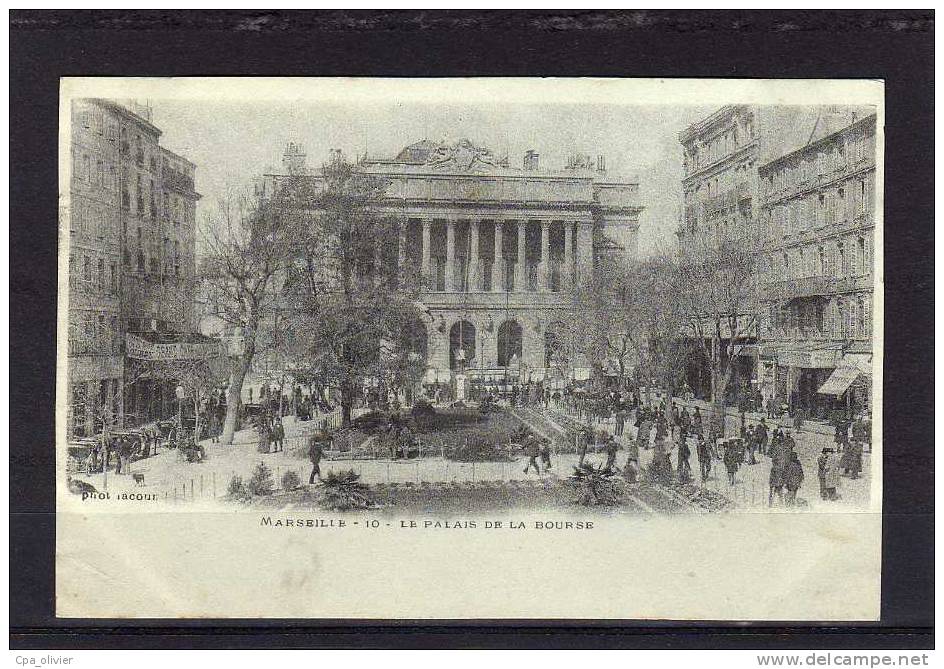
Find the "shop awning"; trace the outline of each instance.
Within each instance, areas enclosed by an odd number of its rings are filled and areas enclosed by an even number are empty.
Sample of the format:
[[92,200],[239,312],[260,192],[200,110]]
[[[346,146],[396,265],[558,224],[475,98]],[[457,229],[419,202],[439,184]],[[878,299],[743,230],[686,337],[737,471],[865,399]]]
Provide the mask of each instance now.
[[864,354],[845,354],[841,360],[839,366],[835,369],[827,380],[818,390],[819,394],[839,396],[846,392],[860,375],[871,375],[871,357]]

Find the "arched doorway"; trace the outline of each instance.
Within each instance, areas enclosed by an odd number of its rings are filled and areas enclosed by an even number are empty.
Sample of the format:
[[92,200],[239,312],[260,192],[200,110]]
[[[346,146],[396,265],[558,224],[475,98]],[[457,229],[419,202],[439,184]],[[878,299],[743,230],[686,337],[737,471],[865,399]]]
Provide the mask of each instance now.
[[471,366],[475,355],[476,330],[473,324],[466,320],[460,320],[453,325],[450,330],[449,361],[451,370],[460,370]]
[[567,363],[567,353],[564,339],[562,335],[563,329],[560,325],[555,323],[548,326],[545,332],[544,341],[545,348],[544,365],[547,368],[563,368]]
[[497,341],[497,363],[499,367],[507,367],[511,365],[512,361],[516,361],[520,364],[522,356],[523,342],[523,334],[521,326],[515,320],[509,320],[502,323],[498,330]]

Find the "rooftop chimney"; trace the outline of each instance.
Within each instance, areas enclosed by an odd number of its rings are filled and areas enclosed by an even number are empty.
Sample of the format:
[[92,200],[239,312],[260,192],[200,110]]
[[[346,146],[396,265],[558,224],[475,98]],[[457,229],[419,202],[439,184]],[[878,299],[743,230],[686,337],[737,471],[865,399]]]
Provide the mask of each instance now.
[[524,154],[523,166],[526,171],[536,171],[539,167],[539,154],[533,150],[529,150]]

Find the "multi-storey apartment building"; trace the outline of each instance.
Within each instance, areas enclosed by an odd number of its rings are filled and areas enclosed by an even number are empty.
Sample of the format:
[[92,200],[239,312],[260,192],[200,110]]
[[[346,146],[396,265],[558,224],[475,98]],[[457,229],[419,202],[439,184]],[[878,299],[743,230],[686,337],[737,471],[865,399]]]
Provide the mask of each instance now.
[[[681,257],[687,262],[696,262],[721,240],[733,241],[739,244],[753,244],[755,223],[759,206],[757,166],[780,143],[776,134],[794,123],[798,113],[796,109],[739,104],[725,106],[679,133],[679,140],[682,146],[684,174],[682,181],[683,209],[677,232]],[[756,369],[756,328],[747,326],[741,332],[727,333],[718,353],[727,357],[733,350],[735,357],[732,364],[734,371],[725,400],[732,401],[750,392]],[[699,347],[692,347],[696,356],[688,366],[687,381],[699,398],[712,396],[711,377],[707,360],[698,355]],[[745,314],[751,320],[754,314]]]
[[69,242],[69,431],[74,434],[94,434],[105,423],[139,422],[171,413],[174,401],[173,383],[154,381],[134,372],[133,356],[140,346],[129,352],[126,342],[129,336],[145,342],[162,343],[191,336],[193,309],[195,206],[199,196],[193,185],[194,164],[160,146],[161,131],[152,122],[151,107],[133,100],[83,99],[72,104],[71,119],[69,206],[64,210]]
[[875,157],[876,115],[871,109],[823,108],[816,111],[805,139],[795,148],[759,167],[762,199],[759,240],[763,275],[759,382],[765,395],[821,418],[837,406],[858,409],[869,407],[872,342],[873,255],[875,223]]

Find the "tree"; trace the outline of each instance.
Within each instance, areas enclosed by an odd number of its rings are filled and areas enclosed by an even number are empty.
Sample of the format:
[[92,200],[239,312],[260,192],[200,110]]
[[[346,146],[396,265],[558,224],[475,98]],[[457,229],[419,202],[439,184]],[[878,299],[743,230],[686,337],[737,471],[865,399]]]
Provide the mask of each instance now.
[[721,412],[725,394],[734,372],[734,362],[755,337],[759,307],[754,227],[749,223],[742,223],[725,234],[712,237],[702,233],[690,234],[674,258],[663,260],[673,267],[667,293],[672,302],[671,308],[679,315],[689,342],[708,362],[711,384],[711,398],[716,414]]
[[576,288],[575,308],[569,317],[570,323],[564,330],[569,333],[569,347],[585,355],[589,363],[599,374],[603,374],[610,363],[615,363],[621,379],[625,377],[629,367],[637,361],[641,345],[641,331],[636,322],[644,296],[639,293],[636,285],[638,268],[634,265],[619,262],[614,259],[599,261],[590,278]]
[[206,256],[200,269],[201,284],[213,312],[238,339],[239,344],[229,351],[229,383],[227,391],[227,407],[221,443],[230,444],[237,426],[243,385],[257,352],[266,319],[275,309],[277,296],[274,290],[274,281],[290,256],[293,240],[292,220],[284,218],[278,202],[271,202],[260,197],[239,193],[220,200],[216,210],[204,223],[203,244]]
[[405,277],[397,258],[398,231],[394,221],[384,215],[381,208],[386,182],[363,172],[336,152],[318,175],[289,178],[281,184],[280,215],[292,221],[298,236],[292,250],[292,263],[286,268],[281,307],[291,318],[282,337],[282,350],[307,377],[319,378],[339,392],[344,426],[350,424],[355,399],[367,381],[388,385],[414,373],[418,363],[411,354],[411,331],[421,315],[414,302],[415,285]]
[[593,277],[577,289],[576,304],[568,331],[576,348],[581,350],[600,372],[609,361],[615,363],[622,378],[633,372],[649,387],[654,384],[667,392],[666,411],[670,410],[671,398],[682,382],[689,353],[682,336],[683,321],[679,302],[673,297],[676,269],[674,264],[658,257],[639,262],[625,262],[618,259],[603,259],[596,265]]

